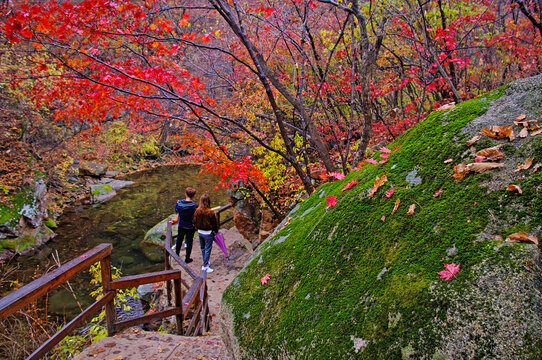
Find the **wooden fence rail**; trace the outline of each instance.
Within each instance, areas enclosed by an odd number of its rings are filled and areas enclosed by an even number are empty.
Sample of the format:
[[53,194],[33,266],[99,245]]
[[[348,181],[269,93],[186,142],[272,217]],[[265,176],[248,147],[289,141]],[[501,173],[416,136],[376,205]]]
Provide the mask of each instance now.
[[[102,296],[51,337],[30,355],[27,360],[40,358],[44,356],[60,342],[63,338],[82,325],[84,321],[105,307],[108,336],[127,327],[145,323],[156,318],[175,316],[177,334],[199,335],[209,330],[208,297],[205,271],[201,271],[199,275],[195,272],[171,249],[172,231],[171,223],[168,223],[164,250],[165,254],[165,271],[117,278],[112,279],[111,262],[111,253],[113,248],[111,244],[101,244],[15,291],[0,299],[0,318],[5,317],[28,305],[39,297],[45,295],[77,274],[88,268],[96,262],[100,262],[103,292]],[[114,301],[117,290],[163,281],[167,283],[167,308],[159,312],[122,321],[117,321]],[[234,218],[232,216],[220,222],[220,213],[230,208],[229,204],[215,209],[220,226]],[[191,286],[181,278],[183,269],[193,280]],[[171,269],[171,259],[178,263],[182,269]],[[182,284],[188,290],[182,297]],[[185,329],[185,322],[187,318],[191,318]],[[172,306],[172,287],[173,288],[174,302]]]
[[[63,338],[82,325],[84,321],[105,307],[106,311],[106,322],[109,336],[126,327],[141,324],[156,318],[161,318],[174,315],[176,317],[177,333],[182,335],[184,316],[181,297],[181,270],[173,270],[123,277],[112,279],[110,255],[112,251],[112,244],[100,244],[82,255],[64,264],[58,268],[0,299],[0,318],[8,316],[49,292],[98,261],[100,262],[102,279],[103,296],[92,304],[51,337],[30,355],[27,359],[38,359],[44,356],[60,342]],[[131,319],[117,322],[114,301],[117,290],[160,281],[173,281],[175,292],[175,302],[174,306],[153,314],[141,316]]]

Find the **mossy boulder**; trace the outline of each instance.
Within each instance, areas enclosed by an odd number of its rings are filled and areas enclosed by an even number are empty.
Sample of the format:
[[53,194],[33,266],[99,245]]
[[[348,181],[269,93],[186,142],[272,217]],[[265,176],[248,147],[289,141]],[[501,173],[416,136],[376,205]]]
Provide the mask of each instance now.
[[[176,217],[176,214],[173,214],[168,217],[150,229],[145,235],[144,239],[139,243],[139,247],[143,253],[149,260],[157,262],[164,260],[164,243],[166,236],[167,225],[167,221]],[[172,244],[175,243],[178,230],[177,225],[173,225],[172,230],[172,237],[173,235]]]
[[44,222],[48,219],[47,223],[54,223],[54,219],[48,218],[47,203],[47,191],[45,183],[42,179],[38,179],[32,186],[26,187],[11,196],[6,204],[0,204],[0,258],[9,257],[14,252],[20,253],[25,250],[28,250],[41,245],[48,241],[55,236],[54,232],[48,228]]
[[[534,163],[542,162],[542,134],[511,140],[485,137],[470,147],[464,143],[485,127],[510,124],[522,113],[542,123],[542,76],[522,80],[446,111],[436,111],[387,147],[392,150],[385,164],[364,164],[361,170],[352,172],[343,180],[325,184],[292,211],[272,236],[261,245],[223,294],[221,322],[225,342],[238,359],[538,359],[542,358],[542,282],[539,247],[532,243],[512,243],[503,241],[510,234],[521,231],[540,237],[542,230],[542,171],[524,170],[514,172],[518,164],[534,157]],[[473,163],[475,151],[503,143],[505,166],[482,173],[470,173],[459,182],[452,178],[453,167],[460,163]],[[448,282],[436,274],[444,269],[443,263],[460,263],[460,271]],[[386,173],[389,180],[371,197],[367,196],[376,177]],[[327,210],[325,198],[334,195],[338,203]],[[522,193],[506,190],[511,183],[521,186]],[[343,192],[346,183],[358,181],[357,186]],[[262,285],[259,279],[270,273],[269,281]],[[411,204],[417,205],[412,215],[407,214]],[[393,187],[396,191],[388,198],[385,194]]]

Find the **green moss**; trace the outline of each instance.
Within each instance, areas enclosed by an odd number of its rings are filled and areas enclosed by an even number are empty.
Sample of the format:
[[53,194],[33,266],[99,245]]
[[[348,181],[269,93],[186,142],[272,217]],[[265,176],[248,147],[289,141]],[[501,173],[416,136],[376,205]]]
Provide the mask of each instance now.
[[3,204],[0,204],[0,224],[10,227],[14,227],[18,221],[20,217],[20,213],[25,205],[29,205],[33,206],[35,201],[32,196],[32,192],[30,188],[25,188],[9,198],[7,205]]
[[[471,174],[458,183],[451,177],[454,164],[472,160],[472,154],[463,143],[473,135],[461,131],[469,122],[486,112],[490,102],[503,94],[504,87],[484,97],[464,103],[447,112],[436,112],[401,136],[394,144],[398,148],[384,165],[365,165],[362,170],[350,173],[346,179],[323,185],[294,211],[286,226],[262,245],[242,272],[224,292],[223,301],[232,306],[235,326],[233,330],[245,352],[245,358],[271,358],[285,355],[299,359],[353,358],[354,337],[366,341],[366,347],[354,356],[361,359],[400,358],[406,352],[417,358],[433,353],[438,359],[442,338],[441,331],[430,326],[437,319],[445,319],[448,309],[456,304],[445,297],[435,299],[433,286],[441,292],[460,292],[480,275],[473,269],[481,263],[508,262],[512,272],[522,270],[515,260],[519,246],[497,248],[495,241],[481,235],[493,222],[491,215],[497,205],[515,195],[503,189],[491,192],[480,184],[492,178],[493,173]],[[541,179],[539,174],[521,180],[529,189],[524,198],[514,197],[528,212],[534,210],[529,203],[542,210],[542,199],[535,183]],[[452,282],[440,282],[437,272],[444,270],[443,263],[461,263],[461,271]],[[371,199],[366,195],[376,176],[388,173],[388,181]],[[523,224],[511,226],[506,232],[518,230],[531,231],[541,216],[539,211]],[[421,178],[421,184],[412,187],[405,178],[414,169]],[[325,206],[325,198],[331,195],[337,196],[338,204],[328,210]],[[355,178],[359,184],[346,192],[341,191],[345,184]],[[261,285],[259,279],[267,273],[272,274],[268,285]],[[495,145],[494,140],[480,141],[480,148]],[[393,187],[397,190],[389,200],[383,194]],[[416,204],[415,215],[406,215],[410,204]],[[397,198],[401,201],[396,214],[391,213]],[[480,356],[492,357],[491,345]],[[441,189],[441,196],[434,197],[435,192]]]
[[53,229],[57,227],[57,225],[53,218],[48,218],[43,221],[43,224],[49,228]]
[[20,238],[12,239],[0,239],[0,250],[12,250],[18,252],[26,249],[31,247],[36,244],[36,239],[31,236],[25,236]]

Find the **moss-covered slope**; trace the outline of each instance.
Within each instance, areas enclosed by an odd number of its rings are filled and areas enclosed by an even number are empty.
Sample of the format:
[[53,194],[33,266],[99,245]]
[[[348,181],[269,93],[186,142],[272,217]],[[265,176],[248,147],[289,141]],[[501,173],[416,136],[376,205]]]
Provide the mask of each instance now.
[[[538,247],[531,243],[508,243],[499,239],[521,230],[540,236],[542,228],[542,170],[533,173],[532,169],[514,172],[517,165],[529,157],[542,163],[542,134],[514,140],[484,138],[469,148],[464,143],[485,126],[511,124],[521,112],[542,122],[542,77],[523,80],[447,111],[438,111],[404,134],[394,144],[397,149],[383,165],[363,165],[363,170],[351,172],[346,179],[327,184],[293,210],[277,232],[259,247],[243,270],[227,289],[223,297],[222,325],[226,342],[238,359],[480,359],[491,358],[542,359],[542,281]],[[452,178],[452,167],[461,162],[474,162],[475,151],[503,143],[505,167],[482,173],[469,173],[461,182]],[[460,263],[461,270],[451,281],[441,280],[437,272],[444,270],[443,263]],[[387,173],[389,181],[371,199],[367,196],[375,177]],[[327,210],[325,198],[331,195],[337,196],[338,204]],[[509,183],[520,185],[524,193],[505,191]],[[355,179],[359,185],[343,192],[343,186]],[[259,280],[267,273],[272,277],[263,286]],[[416,204],[415,214],[407,215],[410,204]],[[397,199],[401,201],[396,213],[391,214]],[[395,191],[389,199],[384,194],[393,187]]]

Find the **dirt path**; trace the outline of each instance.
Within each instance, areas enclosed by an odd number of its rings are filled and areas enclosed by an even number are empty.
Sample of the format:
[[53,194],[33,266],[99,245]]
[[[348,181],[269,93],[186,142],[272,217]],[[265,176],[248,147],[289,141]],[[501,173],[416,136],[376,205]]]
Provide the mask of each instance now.
[[[225,289],[242,268],[250,255],[250,253],[247,248],[249,244],[241,235],[235,227],[220,230],[224,235],[225,241],[229,254],[229,258],[226,258],[224,254],[215,243],[213,246],[210,262],[211,266],[215,271],[207,274],[207,280],[209,299],[209,313],[214,314],[210,332],[215,335],[218,335],[217,321],[213,321],[218,318],[222,294]],[[197,232],[194,237],[194,243],[191,256],[194,261],[188,265],[197,273],[201,272],[202,258]],[[180,255],[183,260],[185,257],[185,249],[183,248]]]

